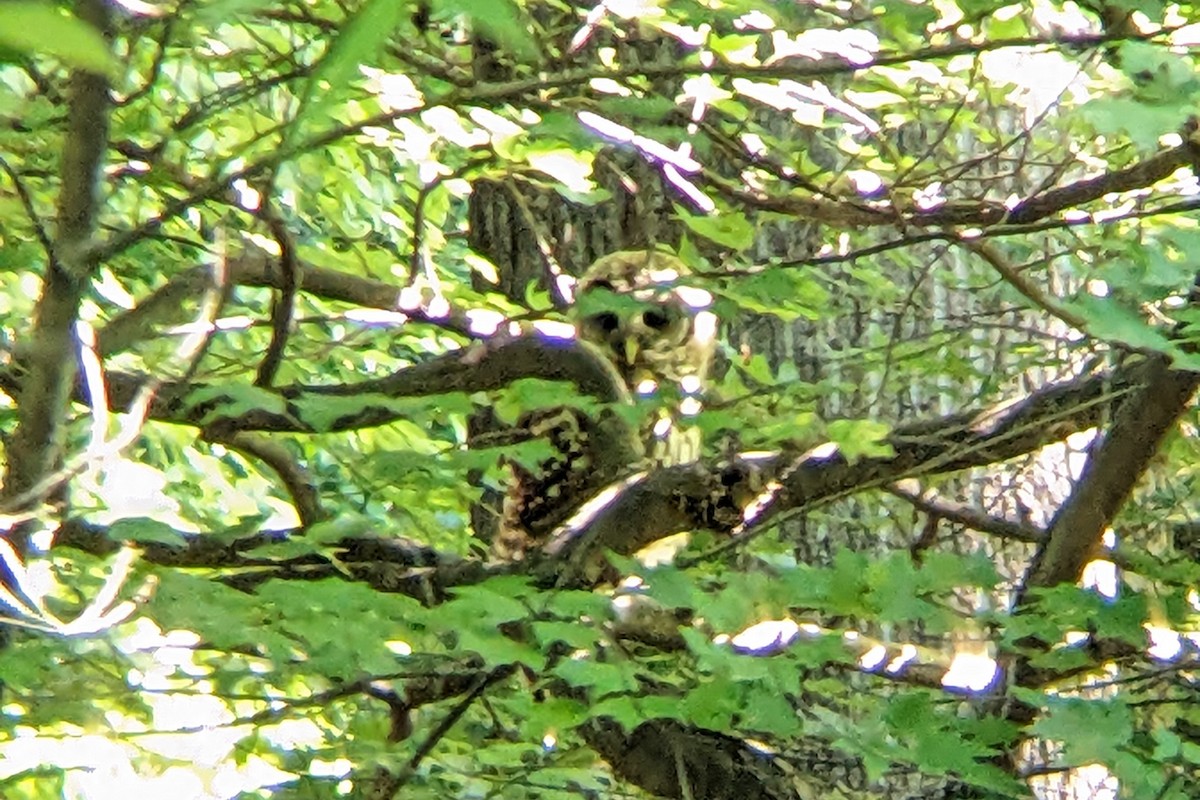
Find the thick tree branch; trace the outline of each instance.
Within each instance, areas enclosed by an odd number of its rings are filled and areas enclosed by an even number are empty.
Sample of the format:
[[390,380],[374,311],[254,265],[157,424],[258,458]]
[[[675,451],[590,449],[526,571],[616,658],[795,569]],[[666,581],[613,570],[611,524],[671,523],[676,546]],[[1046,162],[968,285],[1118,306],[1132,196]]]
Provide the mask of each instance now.
[[[277,404],[242,412],[223,412],[224,395],[219,387],[164,382],[151,408],[150,418],[160,421],[202,427],[219,426],[219,434],[241,431],[280,432],[323,432],[342,431],[387,424],[404,416],[390,400],[462,392],[496,391],[524,377],[572,383],[580,393],[602,402],[625,403],[630,400],[613,365],[589,343],[530,335],[512,340],[481,343],[431,359],[381,378],[351,384],[286,386],[262,396],[279,398]],[[112,409],[125,410],[145,380],[142,376],[111,371],[106,374]],[[15,372],[0,370],[0,388],[18,392],[23,382]],[[329,414],[331,398],[340,398],[344,411],[335,417]]]
[[1010,207],[998,202],[949,202],[931,209],[900,208],[889,205],[875,207],[859,203],[843,203],[794,195],[777,196],[743,190],[729,192],[737,201],[751,207],[793,215],[842,227],[894,226],[901,220],[907,228],[932,228],[946,226],[967,226],[1026,225],[1097,200],[1108,194],[1149,187],[1195,162],[1197,144],[1190,139],[1137,164],[1042,192]]
[[[680,531],[707,527],[727,531],[740,522],[745,498],[762,479],[781,475],[781,487],[753,523],[760,528],[783,514],[834,497],[893,482],[902,477],[953,471],[1010,459],[1099,424],[1114,400],[1127,394],[1145,378],[1138,369],[1111,375],[1090,376],[1043,389],[1020,403],[1001,408],[970,411],[899,427],[889,439],[895,455],[848,463],[839,457],[792,462],[780,455],[748,462],[717,460],[655,471],[617,492],[611,502],[590,515],[577,515],[535,568],[551,580],[582,579],[590,570],[577,569],[608,548],[627,555],[658,539]],[[460,582],[473,582],[495,572],[481,564],[440,559],[435,552],[392,536],[386,544],[373,537],[341,541],[338,562],[349,567],[354,576],[380,589],[427,599]],[[280,534],[263,533],[228,545],[203,536],[181,537],[179,545],[146,544],[145,559],[151,563],[182,567],[257,567],[262,570],[237,584],[246,589],[271,578],[314,578],[344,574],[321,553],[285,562],[253,556],[254,549],[279,541]],[[59,533],[60,544],[102,554],[118,546],[100,530],[74,524]],[[494,358],[535,360],[548,352],[540,340],[521,340],[495,350]]]
[[[113,318],[99,333],[100,351],[106,356],[128,350],[141,341],[153,338],[159,328],[188,321],[187,306],[201,296],[211,281],[211,269],[202,265],[179,272],[135,307]],[[389,282],[366,278],[339,271],[314,267],[303,262],[297,262],[297,290],[328,300],[343,302],[359,307],[391,311],[397,311],[400,287]],[[260,249],[247,249],[227,261],[228,283],[233,286],[265,287],[282,291],[289,290],[289,282],[279,261]],[[412,321],[431,324],[469,338],[486,338],[473,331],[468,314],[454,308],[445,316],[433,316],[423,309],[404,309],[402,313]]]
[[738,501],[765,477],[778,479],[780,487],[766,498],[763,509],[751,518],[740,537],[729,542],[732,547],[785,514],[872,487],[880,487],[906,477],[949,472],[1006,461],[1100,424],[1112,402],[1144,383],[1147,377],[1135,369],[1082,378],[1048,387],[1015,404],[965,412],[897,427],[887,440],[895,452],[891,457],[864,458],[850,464],[838,454],[825,458],[808,457],[792,464],[783,455],[744,464],[694,464],[657,471],[625,489],[590,519],[573,521],[547,549],[558,559],[565,558],[572,564],[570,580],[595,578],[596,561],[606,548],[628,555],[665,536],[693,528],[733,529],[728,514],[743,507]]
[[1078,581],[1085,565],[1097,555],[1103,534],[1146,470],[1164,438],[1188,407],[1200,381],[1200,374],[1173,370],[1164,357],[1148,359],[1138,367],[1140,387],[1121,403],[1108,433],[1089,458],[1075,489],[1054,517],[1042,546],[1034,558],[1017,604],[1018,609],[1027,600],[1029,591]]
[[[17,400],[17,426],[7,451],[7,466],[2,493],[5,498],[18,498],[52,472],[61,457],[62,424],[65,418],[76,369],[75,326],[84,289],[97,261],[89,251],[98,213],[102,163],[107,145],[110,97],[105,76],[76,69],[71,76],[58,202],[57,229],[35,313],[35,321],[21,359],[26,371]],[[110,6],[105,0],[86,0],[77,4],[81,18],[106,34],[109,30]]]

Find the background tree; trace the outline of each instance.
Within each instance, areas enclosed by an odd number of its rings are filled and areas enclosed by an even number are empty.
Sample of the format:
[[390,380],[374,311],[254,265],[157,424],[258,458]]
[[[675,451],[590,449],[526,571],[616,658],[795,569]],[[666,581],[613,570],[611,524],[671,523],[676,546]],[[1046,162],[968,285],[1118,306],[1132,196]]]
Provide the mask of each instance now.
[[[4,796],[373,797],[1193,797],[1200,788],[1200,726],[1195,703],[1195,318],[1196,10],[1191,4],[634,2],[238,3],[10,2],[1,5],[0,168],[3,490],[0,782]],[[598,257],[626,249],[678,255],[726,327],[703,411],[687,416],[704,444],[699,459],[662,465],[634,434],[678,396],[638,392],[606,356],[564,324],[603,309],[572,309],[573,283]],[[500,500],[514,475],[544,475],[564,441],[560,427],[529,425],[564,409],[605,479],[545,492],[556,514],[518,561],[490,557]],[[597,301],[627,310],[631,297],[612,292]]]

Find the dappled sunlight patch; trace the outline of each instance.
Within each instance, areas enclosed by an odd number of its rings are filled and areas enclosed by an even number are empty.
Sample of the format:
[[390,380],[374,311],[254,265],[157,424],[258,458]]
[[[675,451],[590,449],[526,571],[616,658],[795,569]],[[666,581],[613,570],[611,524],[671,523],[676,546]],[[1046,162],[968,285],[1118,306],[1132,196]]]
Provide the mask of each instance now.
[[973,652],[956,649],[949,668],[941,680],[942,685],[948,688],[959,689],[981,693],[991,689],[999,676],[999,666],[995,659],[986,653]]
[[784,649],[794,641],[800,632],[798,624],[789,618],[778,620],[765,620],[754,624],[731,637],[729,642],[735,650],[754,655],[767,655],[779,652]]
[[525,156],[531,167],[561,182],[569,190],[583,195],[594,189],[594,184],[590,177],[592,170],[592,154],[582,153],[566,149],[533,150]]
[[539,334],[553,339],[570,340],[577,338],[577,330],[574,324],[553,320],[537,320],[532,323],[533,329]]
[[[672,564],[680,552],[686,548],[692,535],[688,532],[682,532],[659,539],[636,552],[633,557],[638,563],[649,569]],[[623,582],[622,587],[633,588],[640,584],[640,577],[638,584],[628,584]]]
[[377,96],[383,107],[396,111],[404,111],[419,108],[424,104],[424,98],[410,77],[402,73],[391,73],[361,64],[360,69],[368,79],[366,89]]
[[775,52],[766,60],[767,65],[790,58],[801,58],[811,60],[818,60],[827,55],[839,56],[854,64],[869,63],[880,46],[880,41],[874,33],[863,28],[838,30],[819,28],[812,28],[793,36],[782,30],[773,30],[770,38]]
[[[858,663],[865,671],[873,671],[880,668],[884,664],[888,657],[889,651],[887,647],[882,644],[877,643],[869,646],[866,650],[859,658]],[[847,632],[844,637],[850,642],[854,642],[859,638],[857,632]]]
[[1178,631],[1148,622],[1143,625],[1147,633],[1149,644],[1146,652],[1151,658],[1162,661],[1173,661],[1184,653],[1184,639]]
[[260,729],[262,736],[274,746],[285,752],[318,747],[325,742],[326,734],[318,724],[311,719],[300,717],[291,719],[283,719],[264,726]]
[[344,315],[347,320],[368,325],[381,326],[398,326],[406,323],[409,318],[404,313],[382,309],[360,308],[347,310]]
[[383,643],[386,648],[393,653],[399,656],[410,656],[413,652],[413,648],[409,643],[402,640],[390,640]]
[[490,309],[475,308],[467,311],[466,316],[471,332],[483,336],[493,336],[507,320],[506,316],[500,312]]

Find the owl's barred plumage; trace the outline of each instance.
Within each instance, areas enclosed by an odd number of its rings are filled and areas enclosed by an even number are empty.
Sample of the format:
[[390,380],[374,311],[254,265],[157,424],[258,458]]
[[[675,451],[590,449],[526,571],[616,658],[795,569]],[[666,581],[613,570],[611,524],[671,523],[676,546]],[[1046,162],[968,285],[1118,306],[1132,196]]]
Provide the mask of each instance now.
[[493,542],[493,557],[513,561],[541,542],[595,493],[637,469],[690,462],[700,456],[699,430],[686,424],[686,417],[696,414],[716,342],[716,317],[706,309],[712,298],[707,292],[680,283],[689,271],[677,257],[654,251],[621,251],[597,259],[579,280],[571,313],[579,338],[589,343],[610,360],[632,397],[652,397],[659,407],[648,416],[639,436],[640,448],[622,448],[616,431],[624,425],[610,410],[593,417],[576,408],[541,409],[527,414],[517,423],[532,438],[544,438],[555,452],[534,471],[510,463],[511,483],[505,499],[500,528]]
[[667,466],[696,460],[700,454],[699,431],[686,425],[686,418],[697,413],[716,342],[716,317],[706,309],[712,298],[706,291],[679,283],[689,273],[683,262],[674,256],[655,251],[622,251],[597,259],[579,282],[575,307],[580,338],[594,343],[612,362],[632,393],[640,395],[656,394],[665,400],[658,414],[653,414],[641,438],[647,455],[655,465]]
[[[709,322],[716,323],[711,313],[703,310],[712,300],[705,291],[677,284],[688,273],[685,265],[676,257],[651,251],[622,251],[600,258],[589,268],[577,286],[576,312],[580,337],[597,345],[610,357],[630,388],[635,389],[645,380],[680,386],[689,375],[702,382],[705,378],[714,347],[715,328],[709,328]],[[589,300],[601,292],[622,301],[593,312],[594,307],[603,305],[603,301]]]

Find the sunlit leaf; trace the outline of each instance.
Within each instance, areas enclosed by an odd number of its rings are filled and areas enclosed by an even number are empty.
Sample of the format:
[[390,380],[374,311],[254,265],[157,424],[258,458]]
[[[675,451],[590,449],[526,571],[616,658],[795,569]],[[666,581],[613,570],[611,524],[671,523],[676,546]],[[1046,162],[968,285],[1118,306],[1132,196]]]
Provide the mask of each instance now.
[[154,543],[179,547],[185,544],[187,540],[181,532],[164,523],[148,518],[124,519],[114,522],[108,531],[109,538],[120,541],[129,541],[137,543]]
[[69,65],[114,78],[119,73],[119,66],[103,36],[94,28],[66,11],[49,2],[26,2],[22,0],[7,0],[0,9],[0,46],[31,56],[46,55],[54,57]]
[[702,216],[692,215],[680,207],[676,207],[676,212],[685,225],[694,233],[704,238],[738,251],[746,249],[753,241],[754,229],[745,218],[735,214],[730,214],[715,216]]
[[816,319],[829,299],[829,292],[816,281],[797,270],[774,267],[739,277],[728,282],[718,290],[719,294],[748,311],[767,312],[777,315],[786,320],[793,320],[801,318]]
[[359,65],[373,61],[379,51],[410,12],[404,4],[386,0],[367,0],[354,16],[340,28],[327,53],[318,63],[313,71],[301,99],[299,110],[292,121],[290,137],[294,140],[307,123],[324,122],[321,118],[336,102],[348,96],[349,83],[358,76]]
[[837,444],[839,451],[846,460],[852,463],[861,458],[870,457],[887,457],[895,454],[892,445],[885,440],[891,431],[889,425],[873,420],[837,420],[827,423],[826,430],[830,440]]

